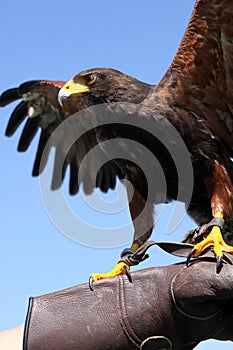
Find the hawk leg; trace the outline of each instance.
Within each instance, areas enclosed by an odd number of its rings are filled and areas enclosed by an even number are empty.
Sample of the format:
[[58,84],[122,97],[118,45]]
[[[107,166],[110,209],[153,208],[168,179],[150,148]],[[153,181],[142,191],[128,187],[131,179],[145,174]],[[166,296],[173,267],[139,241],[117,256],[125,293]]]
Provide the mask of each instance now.
[[[213,247],[214,252],[217,260],[217,264],[216,271],[219,272],[221,267],[221,262],[224,252],[233,254],[233,247],[225,243],[221,233],[221,229],[224,222],[223,217],[231,218],[233,211],[233,188],[231,180],[224,166],[217,161],[215,161],[215,168],[214,177],[206,179],[206,185],[211,198],[211,206],[214,218],[212,221],[213,223],[217,220],[220,224],[214,224],[209,234],[203,240],[196,244],[189,254],[187,258],[187,264],[192,257],[197,257],[199,256],[210,247]],[[207,229],[211,223],[203,226]],[[205,232],[201,233],[204,237]],[[200,229],[202,230],[202,226]]]
[[136,250],[140,247],[140,245],[147,241],[147,240],[151,235],[153,228],[154,219],[153,218],[153,204],[148,203],[138,191],[135,188],[132,196],[131,197],[132,187],[127,187],[127,191],[129,202],[129,207],[132,220],[134,227],[134,239],[130,249],[128,248],[123,251],[121,255],[122,260],[120,260],[112,270],[107,273],[92,273],[90,277],[89,284],[91,289],[93,289],[93,282],[95,282],[102,279],[114,277],[119,275],[126,274],[131,283],[130,266],[137,264],[130,263],[127,257],[133,255]]

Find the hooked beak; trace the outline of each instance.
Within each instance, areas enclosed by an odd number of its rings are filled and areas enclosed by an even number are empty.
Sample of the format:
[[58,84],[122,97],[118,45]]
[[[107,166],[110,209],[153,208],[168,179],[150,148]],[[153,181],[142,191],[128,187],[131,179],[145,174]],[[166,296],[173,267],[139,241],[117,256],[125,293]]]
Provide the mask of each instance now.
[[69,80],[59,91],[58,96],[58,101],[61,106],[63,106],[63,101],[73,95],[76,95],[84,93],[89,91],[89,87],[83,84],[77,83],[76,84],[73,80]]

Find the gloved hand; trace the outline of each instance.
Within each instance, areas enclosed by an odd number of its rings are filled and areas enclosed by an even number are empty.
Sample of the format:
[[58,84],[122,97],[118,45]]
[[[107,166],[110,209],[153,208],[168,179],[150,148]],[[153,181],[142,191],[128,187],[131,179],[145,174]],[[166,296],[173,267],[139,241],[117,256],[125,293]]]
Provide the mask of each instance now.
[[[91,291],[88,284],[84,284],[53,293],[30,299],[24,339],[24,350],[69,350],[140,349],[144,350],[157,349],[189,350],[194,348],[200,342],[210,338],[222,340],[233,340],[233,266],[224,261],[220,274],[216,274],[216,262],[214,257],[204,256],[195,260],[187,267],[185,262],[164,267],[158,267],[142,270],[132,273],[132,283],[130,283],[125,275],[106,280],[102,280],[94,284],[94,291]],[[183,255],[187,255],[190,245],[180,245]],[[173,250],[177,256],[176,246]]]

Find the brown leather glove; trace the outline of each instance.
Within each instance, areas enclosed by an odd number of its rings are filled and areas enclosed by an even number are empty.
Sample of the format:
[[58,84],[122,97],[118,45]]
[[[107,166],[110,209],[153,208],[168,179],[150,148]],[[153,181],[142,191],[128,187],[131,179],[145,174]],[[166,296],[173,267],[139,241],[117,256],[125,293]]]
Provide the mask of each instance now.
[[99,281],[94,284],[94,291],[90,290],[88,284],[84,284],[46,295],[30,299],[24,338],[24,350],[67,350],[140,349],[144,350],[157,349],[189,350],[205,339],[233,340],[233,266],[224,262],[220,273],[216,275],[216,262],[214,258],[205,256],[200,259],[193,261],[188,267],[183,263],[162,267],[153,268],[137,271],[132,274],[132,283],[130,283],[125,275],[111,279]]

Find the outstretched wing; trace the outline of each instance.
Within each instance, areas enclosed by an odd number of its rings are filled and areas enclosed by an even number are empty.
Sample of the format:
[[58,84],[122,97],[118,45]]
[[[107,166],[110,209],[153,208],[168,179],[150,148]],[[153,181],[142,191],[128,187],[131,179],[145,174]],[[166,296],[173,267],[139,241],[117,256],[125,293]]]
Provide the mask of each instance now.
[[[34,177],[40,175],[46,165],[50,151],[53,146],[56,149],[52,182],[52,189],[58,189],[61,185],[68,167],[70,167],[70,177],[69,188],[70,194],[76,194],[82,182],[85,193],[91,193],[95,187],[100,187],[102,191],[106,191],[110,188],[114,188],[116,184],[116,176],[121,175],[119,170],[113,162],[109,161],[103,165],[99,171],[97,171],[97,163],[94,157],[89,157],[82,167],[82,171],[79,172],[82,161],[90,150],[98,144],[94,130],[92,128],[87,132],[83,132],[82,136],[76,139],[74,134],[72,136],[74,141],[70,142],[71,130],[64,127],[59,129],[59,138],[55,140],[52,136],[63,121],[67,120],[70,116],[60,105],[57,98],[59,90],[66,82],[56,81],[37,80],[24,83],[17,88],[10,89],[4,92],[0,97],[0,106],[3,107],[19,99],[23,100],[16,107],[12,113],[7,126],[6,135],[11,136],[24,121],[25,123],[18,145],[18,151],[22,152],[27,150],[34,137],[40,128],[40,137],[32,173]],[[81,128],[82,126],[82,120],[77,120]]]
[[232,0],[197,0],[189,23],[178,50],[170,67],[157,87],[168,88],[175,100],[176,105],[193,113],[216,135],[229,146],[233,147],[233,19],[233,4]]

